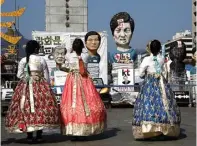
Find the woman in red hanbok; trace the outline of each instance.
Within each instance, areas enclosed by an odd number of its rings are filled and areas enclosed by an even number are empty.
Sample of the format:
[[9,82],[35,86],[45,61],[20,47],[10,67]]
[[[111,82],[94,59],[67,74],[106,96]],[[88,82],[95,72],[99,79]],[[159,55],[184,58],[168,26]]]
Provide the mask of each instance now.
[[62,95],[62,99],[60,104],[60,108],[62,119],[62,135],[81,136],[87,136],[92,135],[99,134],[103,132],[106,126],[106,110],[98,92],[95,87],[92,80],[89,76],[85,68],[81,55],[82,50],[84,47],[83,41],[78,38],[74,40],[71,53],[68,55],[67,60],[69,63],[69,68],[61,67],[61,70],[69,72]]
[[27,43],[26,48],[26,57],[22,58],[19,64],[18,68],[17,77],[21,79],[18,84],[16,88],[9,107],[8,112],[6,116],[5,125],[6,129],[11,133],[22,133],[27,132],[27,140],[29,141],[33,140],[33,131],[37,131],[36,140],[42,140],[42,130],[47,128],[57,128],[60,126],[59,121],[59,110],[54,94],[50,88],[49,81],[49,74],[47,65],[45,60],[40,56],[38,54],[40,46],[37,41],[32,40]]

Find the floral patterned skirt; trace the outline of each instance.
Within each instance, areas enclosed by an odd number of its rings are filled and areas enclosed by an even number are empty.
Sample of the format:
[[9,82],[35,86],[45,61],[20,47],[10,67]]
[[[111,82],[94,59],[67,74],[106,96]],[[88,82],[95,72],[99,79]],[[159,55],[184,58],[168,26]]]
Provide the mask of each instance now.
[[83,77],[78,73],[69,73],[67,77],[66,84],[64,88],[60,105],[61,114],[62,118],[62,134],[64,135],[81,136],[86,136],[98,134],[102,133],[106,127],[106,110],[102,100],[94,85],[92,80],[88,77]]
[[161,135],[163,134],[164,135],[174,137],[178,137],[180,133],[180,129],[181,115],[180,110],[175,101],[173,93],[170,87],[166,83],[166,81],[163,76],[157,76],[153,75],[147,75],[142,86],[141,91],[137,99],[136,100],[134,107],[133,116],[133,120],[132,124],[133,128],[133,134],[135,139],[140,139],[149,138]]
[[[58,128],[60,125],[59,119],[60,115],[59,109],[54,95],[49,85],[44,78],[42,78],[38,81],[32,81],[32,88],[29,88],[30,85],[25,82],[27,81],[22,80],[19,82],[16,88],[9,107],[8,110],[5,120],[5,125],[7,131],[8,129],[8,132],[15,133],[27,132],[31,132],[44,129],[47,128]],[[32,90],[33,92],[33,103],[31,100],[30,95],[30,91]]]

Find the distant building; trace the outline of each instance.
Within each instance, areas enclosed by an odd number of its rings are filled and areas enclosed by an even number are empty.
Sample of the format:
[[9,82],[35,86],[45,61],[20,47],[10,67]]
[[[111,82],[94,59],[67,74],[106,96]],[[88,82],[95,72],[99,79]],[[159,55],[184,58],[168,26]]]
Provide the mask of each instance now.
[[197,47],[196,45],[197,39],[197,35],[196,37],[197,33],[196,35],[197,29],[197,24],[196,26],[197,18],[196,12],[197,10],[197,5],[196,7],[197,3],[197,0],[192,0],[192,32],[193,44],[193,48],[196,47]]
[[86,32],[87,30],[88,24],[88,0],[45,0],[45,14],[46,16],[45,21],[46,27],[46,31],[53,32]]

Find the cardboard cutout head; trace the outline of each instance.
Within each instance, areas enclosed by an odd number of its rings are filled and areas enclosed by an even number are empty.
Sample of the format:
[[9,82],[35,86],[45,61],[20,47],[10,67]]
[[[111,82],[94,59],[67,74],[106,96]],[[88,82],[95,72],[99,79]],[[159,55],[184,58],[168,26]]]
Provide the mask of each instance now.
[[151,53],[150,48],[150,44],[152,40],[150,41],[149,41],[146,47],[146,50],[150,56]]
[[173,43],[170,47],[170,49],[169,56],[172,61],[180,61],[181,62],[185,59],[186,55],[186,45],[181,41],[177,41]]
[[193,53],[192,58],[196,63],[196,56],[197,58],[196,54],[197,56],[196,52],[196,48],[193,48],[192,51],[192,55]]
[[86,48],[87,48],[90,55],[96,55],[97,53],[97,49],[98,51],[101,42],[101,38],[100,34],[94,31],[92,31],[88,32],[85,36],[85,42]]
[[116,14],[112,17],[112,18],[110,22],[110,26],[113,37],[116,43],[117,47],[125,48],[126,49],[130,48],[130,46],[129,45],[132,38],[133,33],[135,26],[134,21],[127,12],[120,12]]
[[185,69],[185,63],[184,65],[183,61],[186,57],[186,45],[181,41],[177,41],[175,42],[170,46],[170,50],[169,54],[170,58],[172,61],[170,65],[170,69],[171,73],[175,73],[177,77],[181,77],[181,74],[184,73]]
[[58,64],[64,64],[65,62],[65,56],[67,52],[66,48],[62,46],[58,46],[54,48],[53,49],[53,53],[54,59],[57,65]]

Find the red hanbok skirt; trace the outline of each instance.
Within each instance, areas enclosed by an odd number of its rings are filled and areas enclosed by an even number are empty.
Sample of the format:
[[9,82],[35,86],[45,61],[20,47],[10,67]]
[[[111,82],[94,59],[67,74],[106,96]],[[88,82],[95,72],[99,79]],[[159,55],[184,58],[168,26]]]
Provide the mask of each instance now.
[[101,99],[99,94],[96,89],[91,78],[87,77],[83,77],[78,73],[69,73],[67,77],[66,83],[63,91],[62,98],[60,105],[60,108],[62,120],[62,134],[64,135],[81,136],[86,136],[98,134],[102,133],[106,127],[106,110],[104,105]]
[[32,103],[30,100],[30,91],[29,84],[26,83],[26,81],[22,80],[19,82],[16,88],[9,107],[5,120],[5,124],[6,130],[7,130],[12,133],[31,132],[44,129],[53,128],[58,128],[60,125],[60,119],[59,121],[60,114],[58,106],[54,95],[49,85],[44,78],[42,78],[38,81],[32,81],[33,97],[33,106],[34,110],[32,113]]

